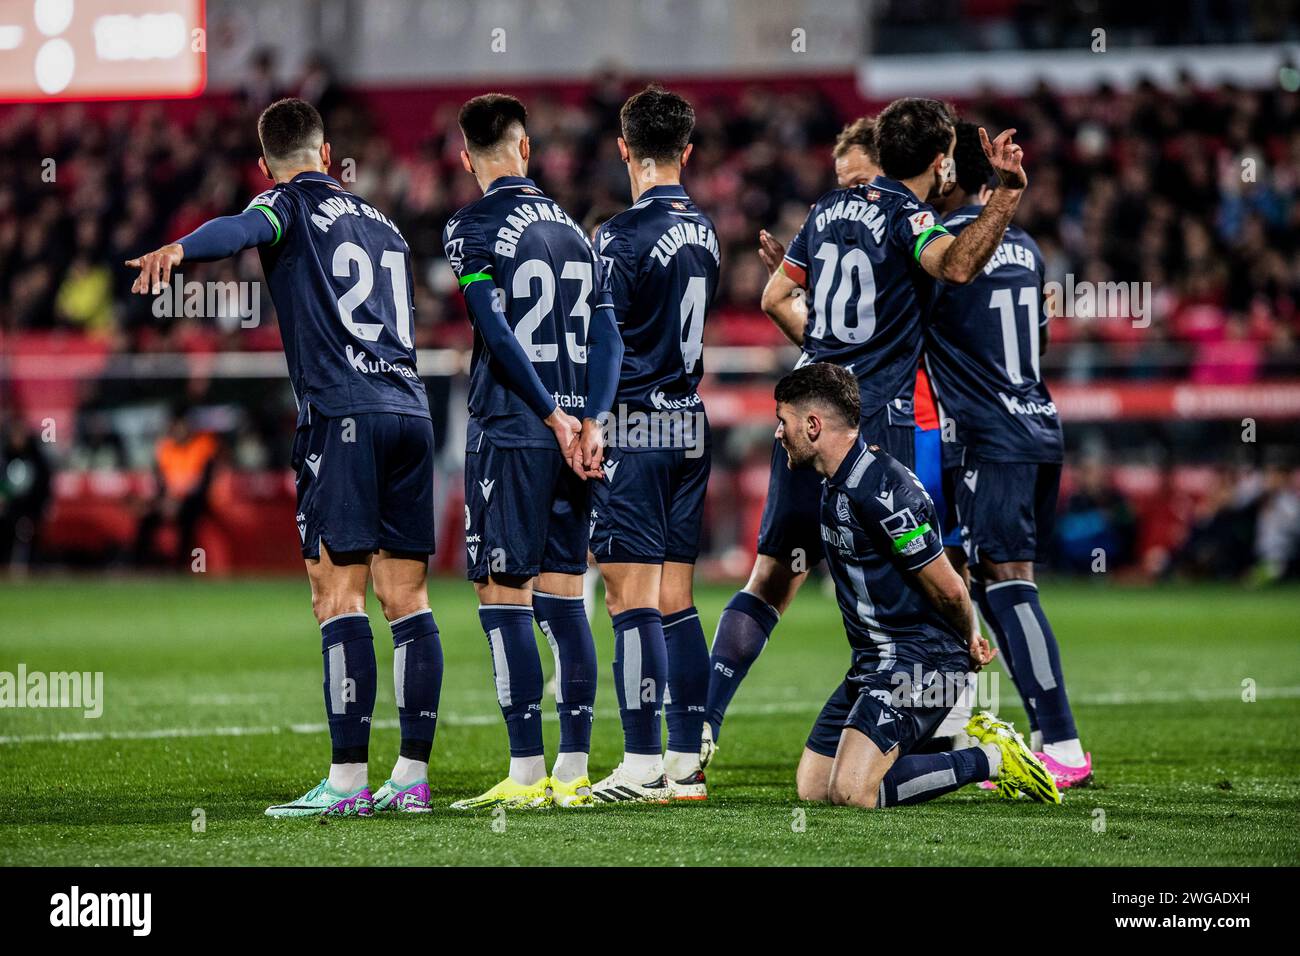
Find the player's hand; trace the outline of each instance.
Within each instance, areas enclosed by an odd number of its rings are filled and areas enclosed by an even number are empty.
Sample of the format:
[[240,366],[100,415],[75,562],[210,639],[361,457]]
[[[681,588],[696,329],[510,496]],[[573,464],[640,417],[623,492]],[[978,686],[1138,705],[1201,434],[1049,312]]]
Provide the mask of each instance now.
[[574,455],[574,446],[581,431],[581,424],[577,419],[563,411],[557,406],[544,421],[555,437],[565,461],[572,463]]
[[770,275],[776,271],[780,266],[785,254],[785,247],[766,230],[761,230],[759,234],[759,243],[758,254],[765,267]]
[[997,650],[991,647],[988,641],[978,630],[970,635],[968,650],[973,671],[977,671],[992,661],[997,656]]
[[581,432],[575,447],[574,457],[571,465],[580,476],[590,479],[600,479],[603,475],[604,434],[602,426],[596,419],[583,419]]
[[979,133],[982,148],[994,171],[1002,187],[1014,190],[1021,190],[1027,187],[1027,178],[1022,165],[1023,149],[1012,141],[1012,137],[1017,132],[1014,128],[1002,131],[991,143],[984,128],[980,126]]
[[134,281],[131,289],[132,293],[149,294],[159,294],[170,281],[172,270],[182,262],[184,253],[180,244],[172,243],[137,258],[125,261],[127,267],[140,269],[140,273]]

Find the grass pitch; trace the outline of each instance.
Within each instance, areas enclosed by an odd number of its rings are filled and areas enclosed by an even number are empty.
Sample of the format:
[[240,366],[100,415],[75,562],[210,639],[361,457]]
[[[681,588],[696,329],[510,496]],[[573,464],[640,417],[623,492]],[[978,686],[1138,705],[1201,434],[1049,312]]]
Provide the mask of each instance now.
[[[90,720],[73,710],[0,709],[0,865],[480,864],[671,865],[683,864],[1268,865],[1300,863],[1300,590],[1247,591],[1205,586],[1134,590],[1107,585],[1045,584],[1044,601],[1063,646],[1066,674],[1085,744],[1094,754],[1097,784],[1068,793],[1061,808],[1002,801],[971,788],[922,806],[874,812],[805,805],[796,799],[792,776],[808,727],[847,664],[847,649],[834,603],[813,586],[800,596],[736,698],[709,778],[711,798],[703,805],[467,814],[444,809],[451,800],[483,791],[504,774],[505,742],[471,587],[461,581],[434,581],[430,593],[444,642],[446,669],[431,782],[438,810],[424,817],[335,820],[269,820],[264,806],[299,795],[320,779],[330,757],[322,707],[320,651],[305,580],[225,581],[196,579],[59,580],[0,585],[0,671],[103,671],[104,716]],[[372,787],[382,783],[398,748],[387,628],[372,605],[381,683],[372,744]],[[592,775],[606,772],[618,760],[622,738],[609,679],[599,691]],[[698,602],[709,634],[731,588],[703,588]],[[595,624],[604,677],[608,678],[613,637],[603,613]],[[1025,719],[1009,680],[1001,680],[1003,714]],[[548,719],[545,736],[553,758],[558,725]]]

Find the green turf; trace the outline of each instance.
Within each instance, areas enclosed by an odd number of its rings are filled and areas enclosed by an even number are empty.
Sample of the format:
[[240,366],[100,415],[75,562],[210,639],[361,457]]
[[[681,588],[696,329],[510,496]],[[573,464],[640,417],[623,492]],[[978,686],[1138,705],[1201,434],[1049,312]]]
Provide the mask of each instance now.
[[[1097,767],[1097,786],[1068,793],[1062,807],[1003,802],[971,789],[926,805],[875,812],[804,805],[796,799],[792,774],[809,724],[848,661],[834,603],[813,588],[800,597],[736,699],[704,805],[465,815],[442,808],[497,781],[504,769],[504,735],[495,706],[488,657],[468,584],[440,580],[431,588],[447,660],[433,782],[437,811],[423,818],[319,821],[268,821],[264,806],[298,795],[319,780],[329,753],[322,723],[319,646],[304,582],[195,580],[67,580],[0,585],[0,671],[104,671],[106,702],[99,720],[64,710],[0,710],[0,864],[970,864],[1300,864],[1300,649],[1296,641],[1300,590],[1249,591],[1204,586],[1133,590],[1109,586],[1047,585],[1044,600],[1062,642],[1076,713]],[[381,677],[371,783],[381,784],[396,750],[388,630],[373,610]],[[592,770],[605,771],[616,761],[622,740],[609,681],[600,688]],[[709,587],[698,601],[709,632],[730,590]],[[596,629],[605,675],[612,639],[603,614]],[[1003,712],[1024,720],[1012,687],[1003,680]],[[1242,701],[1242,681],[1255,681],[1257,700]],[[159,737],[157,731],[184,728],[200,735]],[[547,744],[554,753],[557,724],[547,721]],[[49,740],[58,734],[90,734],[99,739]],[[203,811],[207,829],[194,832],[195,808]]]

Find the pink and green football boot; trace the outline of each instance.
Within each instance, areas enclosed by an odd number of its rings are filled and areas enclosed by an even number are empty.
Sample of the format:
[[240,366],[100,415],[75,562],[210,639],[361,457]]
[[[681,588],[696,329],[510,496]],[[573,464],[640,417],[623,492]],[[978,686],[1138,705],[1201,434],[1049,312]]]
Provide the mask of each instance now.
[[336,792],[330,789],[327,777],[302,797],[289,803],[268,807],[265,812],[266,816],[280,818],[318,816],[371,816],[374,812],[372,795],[368,786],[349,794]]
[[376,812],[430,813],[430,789],[426,779],[399,787],[390,778],[374,793],[374,808]]

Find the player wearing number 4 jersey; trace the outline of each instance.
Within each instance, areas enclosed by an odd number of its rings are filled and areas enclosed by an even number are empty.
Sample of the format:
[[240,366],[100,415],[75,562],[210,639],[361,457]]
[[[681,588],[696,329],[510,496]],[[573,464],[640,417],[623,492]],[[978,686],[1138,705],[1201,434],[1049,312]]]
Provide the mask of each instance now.
[[[873,144],[883,173],[868,182],[833,190],[818,200],[763,292],[763,308],[788,338],[805,351],[800,363],[827,362],[850,369],[859,383],[862,434],[909,467],[914,463],[914,425],[910,405],[922,346],[923,320],[938,280],[960,286],[971,281],[993,253],[1026,185],[1019,147],[1011,140],[1014,130],[1006,130],[991,143],[980,129],[982,147],[999,174],[1000,184],[975,222],[957,238],[948,232],[930,203],[941,194],[950,173],[955,136],[952,116],[942,102],[902,98],[890,104],[876,119],[873,139],[861,141],[865,153]],[[811,536],[817,525],[808,519],[807,479],[787,473],[785,450],[774,445],[768,500],[765,505],[754,568],[744,589],[736,594],[721,616],[713,645],[709,705],[710,732],[716,738],[726,706],[813,565],[822,558],[821,543]]]
[[[627,166],[634,205],[603,224],[594,239],[608,276],[612,303],[625,348],[604,480],[593,491],[591,550],[600,564],[615,637],[614,675],[625,740],[623,762],[592,789],[600,802],[698,800],[707,797],[700,753],[708,680],[708,651],[692,589],[710,464],[708,424],[697,388],[703,373],[702,342],[706,313],[718,284],[720,249],[713,223],[690,199],[679,180],[690,153],[695,111],[681,96],[652,86],[631,97],[622,107],[619,152]],[[662,756],[661,711],[667,711],[667,753]]]
[[[425,585],[428,555],[434,551],[432,480],[433,437],[425,389],[416,372],[408,247],[398,227],[381,212],[329,177],[330,151],[319,114],[305,101],[290,99],[271,104],[259,118],[260,170],[275,183],[240,215],[212,220],[177,242],[127,263],[141,270],[132,291],[159,293],[181,261],[218,259],[257,247],[275,306],[299,414],[292,457],[297,473],[297,523],[321,634],[325,676],[323,688],[333,751],[328,776],[299,799],[267,809],[268,816],[369,815],[376,810],[428,811],[428,765],[435,728],[442,673],[442,652]],[[394,640],[394,682],[401,729],[400,755],[388,781],[373,796],[367,782],[368,739],[376,693],[376,661],[364,599],[371,578]]]
[[[1040,376],[1039,361],[1047,333],[1047,316],[1042,307],[1043,260],[1035,241],[1015,224],[1008,226],[997,251],[974,282],[964,286],[942,287],[935,300],[927,330],[926,360],[944,415],[956,422],[956,446],[963,449],[963,460],[947,461],[947,484],[952,489],[961,537],[973,578],[972,590],[1003,651],[1003,658],[1029,713],[1032,744],[1063,788],[1087,783],[1092,774],[1091,757],[1082,747],[1067,695],[1058,645],[1033,579],[1034,561],[1043,560],[1053,529],[1063,454],[1063,437],[1056,408]],[[978,219],[991,174],[972,124],[959,123],[955,155],[956,185],[941,202],[947,227],[958,235]]]
[[[489,93],[466,102],[458,116],[465,143],[461,161],[483,189],[483,196],[457,212],[443,229],[444,250],[462,289],[475,334],[471,368],[465,475],[467,572],[478,592],[480,620],[489,645],[498,701],[506,722],[510,753],[509,776],[480,796],[455,802],[454,809],[593,805],[587,767],[596,685],[596,654],[581,595],[589,542],[590,483],[602,476],[602,436],[596,422],[611,405],[623,350],[593,249],[579,226],[526,175],[530,151],[524,106],[513,97]],[[536,619],[555,656],[557,708],[560,720],[559,753],[551,775],[547,775],[541,727],[542,673],[533,628]]]

